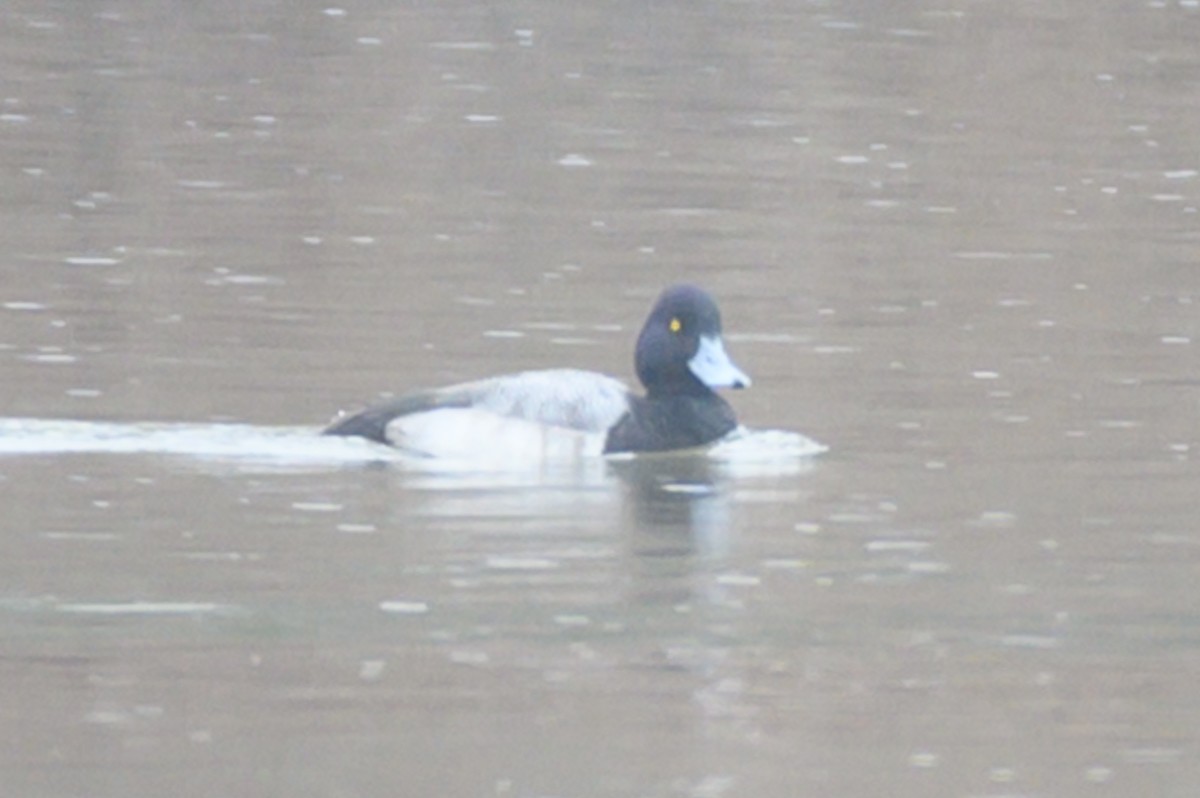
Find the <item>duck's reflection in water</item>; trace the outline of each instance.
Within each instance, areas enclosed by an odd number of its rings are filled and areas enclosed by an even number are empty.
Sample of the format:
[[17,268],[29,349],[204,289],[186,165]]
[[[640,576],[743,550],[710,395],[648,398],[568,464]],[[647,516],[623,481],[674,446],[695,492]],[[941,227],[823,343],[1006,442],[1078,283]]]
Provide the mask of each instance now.
[[639,612],[653,616],[662,610],[676,619],[661,618],[662,628],[679,630],[680,613],[690,614],[696,603],[707,604],[704,574],[720,568],[730,544],[731,491],[716,465],[709,458],[682,455],[645,457],[609,464],[623,486],[622,521],[630,604]]

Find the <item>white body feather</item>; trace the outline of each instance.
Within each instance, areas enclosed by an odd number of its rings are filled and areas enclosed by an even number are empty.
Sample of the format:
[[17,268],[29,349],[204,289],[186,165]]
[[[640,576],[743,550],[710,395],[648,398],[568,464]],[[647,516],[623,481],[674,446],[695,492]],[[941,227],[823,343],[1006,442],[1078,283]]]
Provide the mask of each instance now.
[[629,409],[629,391],[622,382],[601,374],[579,370],[561,369],[526,372],[452,386],[438,391],[438,395],[466,399],[468,406],[445,406],[399,416],[387,423],[386,436],[391,445],[410,452],[431,457],[473,460],[488,456],[481,447],[501,458],[513,460],[555,460],[601,455],[607,432]]

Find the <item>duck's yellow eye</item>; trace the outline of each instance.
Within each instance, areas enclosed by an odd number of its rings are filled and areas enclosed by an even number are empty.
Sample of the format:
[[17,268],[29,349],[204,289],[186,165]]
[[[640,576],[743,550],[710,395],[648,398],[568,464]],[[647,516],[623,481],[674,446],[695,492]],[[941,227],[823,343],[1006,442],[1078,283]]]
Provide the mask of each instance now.
[[679,318],[676,317],[671,319],[669,323],[669,328],[671,332],[676,333],[680,332],[682,328],[682,324]]

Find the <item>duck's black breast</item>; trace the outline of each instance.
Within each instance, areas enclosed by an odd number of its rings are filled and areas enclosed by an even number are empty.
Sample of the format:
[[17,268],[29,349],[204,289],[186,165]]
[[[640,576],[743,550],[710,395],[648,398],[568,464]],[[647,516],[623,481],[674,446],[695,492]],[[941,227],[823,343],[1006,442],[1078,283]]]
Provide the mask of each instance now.
[[604,450],[605,454],[627,452],[651,452],[691,448],[705,445],[719,439],[735,429],[738,423],[732,407],[717,394],[709,392],[705,395],[677,395],[650,397],[631,397],[629,411],[608,431]]

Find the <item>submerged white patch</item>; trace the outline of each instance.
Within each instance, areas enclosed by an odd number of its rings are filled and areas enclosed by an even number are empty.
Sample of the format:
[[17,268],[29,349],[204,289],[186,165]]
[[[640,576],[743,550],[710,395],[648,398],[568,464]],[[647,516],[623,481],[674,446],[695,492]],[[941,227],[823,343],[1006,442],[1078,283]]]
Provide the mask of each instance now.
[[800,433],[783,430],[756,430],[739,427],[712,445],[708,451],[709,456],[719,460],[745,463],[814,457],[828,451],[829,447]]
[[503,415],[482,408],[444,408],[431,411],[398,417],[387,425],[387,436],[390,442],[403,451],[428,457],[502,466],[600,457],[606,437],[604,432],[591,432]]

